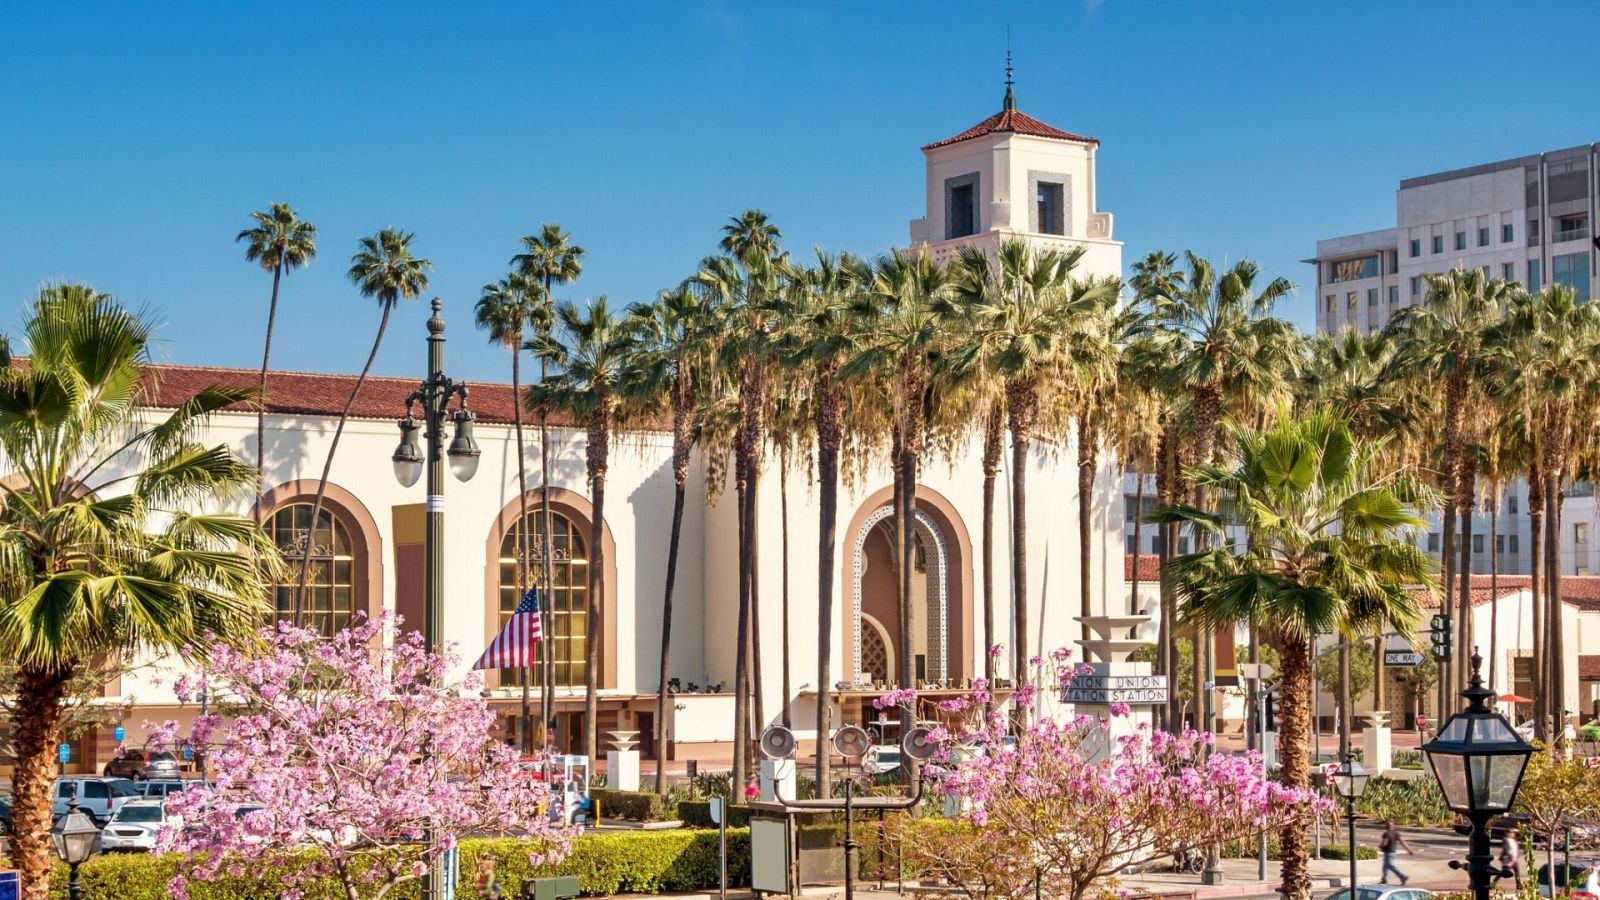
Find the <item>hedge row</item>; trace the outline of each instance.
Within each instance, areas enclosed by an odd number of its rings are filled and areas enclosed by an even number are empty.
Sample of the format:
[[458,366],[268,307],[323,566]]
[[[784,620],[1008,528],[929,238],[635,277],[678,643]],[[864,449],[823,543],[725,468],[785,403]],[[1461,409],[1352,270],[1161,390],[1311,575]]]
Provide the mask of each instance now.
[[[712,820],[710,812],[710,801],[680,801],[678,805],[678,817],[688,828],[716,829],[719,825]],[[751,811],[749,806],[736,806],[728,807],[725,800],[723,805],[730,813],[728,822],[729,828],[746,828],[749,824]]]
[[[568,857],[555,866],[532,867],[527,844],[515,839],[479,839],[462,841],[457,900],[481,900],[473,878],[479,858],[492,855],[503,896],[514,896],[525,879],[555,875],[576,875],[584,895],[703,890],[717,887],[719,872],[717,833],[681,829],[677,830],[617,833],[590,833],[577,838]],[[140,855],[100,856],[81,867],[81,874],[89,897],[115,897],[119,900],[171,900],[167,882],[181,870],[179,857]],[[190,882],[189,893],[192,900],[278,900],[284,875],[304,865],[308,855],[290,853],[269,864],[251,864],[250,872],[208,883]],[[747,884],[749,876],[749,835],[745,828],[728,831],[730,886]],[[333,881],[326,879],[304,885],[305,900],[337,900],[340,895]],[[52,879],[52,900],[66,900],[67,869],[60,865]],[[388,896],[397,900],[418,900],[421,886],[414,882],[396,888]]]
[[602,818],[617,818],[641,822],[658,822],[666,819],[666,809],[663,796],[651,792],[629,791],[590,788],[590,798],[598,804],[599,814]]

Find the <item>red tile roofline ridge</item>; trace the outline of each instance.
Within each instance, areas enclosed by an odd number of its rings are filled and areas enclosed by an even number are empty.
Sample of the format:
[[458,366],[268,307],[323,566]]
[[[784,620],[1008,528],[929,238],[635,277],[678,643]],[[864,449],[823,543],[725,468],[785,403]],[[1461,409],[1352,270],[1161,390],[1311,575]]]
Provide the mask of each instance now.
[[1056,128],[1013,108],[1008,108],[987,118],[959,134],[921,146],[923,151],[929,151],[990,134],[1009,133],[1032,137],[1044,138],[1098,146],[1100,142],[1097,138],[1072,133]]

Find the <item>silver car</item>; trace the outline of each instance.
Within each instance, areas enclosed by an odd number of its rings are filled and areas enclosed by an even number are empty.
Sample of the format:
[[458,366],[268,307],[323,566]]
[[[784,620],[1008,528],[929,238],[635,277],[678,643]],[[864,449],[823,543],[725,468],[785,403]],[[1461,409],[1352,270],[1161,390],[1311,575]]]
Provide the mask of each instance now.
[[1325,896],[1322,900],[1427,900],[1433,896],[1433,892],[1420,888],[1410,888],[1402,885],[1374,884],[1375,885],[1357,886],[1352,897],[1352,891],[1346,887]]
[[76,796],[80,809],[103,825],[122,806],[140,796],[136,786],[132,780],[91,776],[78,776],[57,779],[52,814],[59,816],[67,813],[71,799]]

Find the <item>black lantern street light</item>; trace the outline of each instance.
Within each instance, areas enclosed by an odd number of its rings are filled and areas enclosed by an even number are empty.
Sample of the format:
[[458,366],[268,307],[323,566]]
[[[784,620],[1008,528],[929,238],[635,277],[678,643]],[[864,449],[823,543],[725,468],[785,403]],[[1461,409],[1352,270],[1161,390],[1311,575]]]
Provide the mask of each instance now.
[[[1459,693],[1469,705],[1441,724],[1434,739],[1421,746],[1450,808],[1472,822],[1465,866],[1474,900],[1488,900],[1492,881],[1512,873],[1493,865],[1488,824],[1492,818],[1511,809],[1533,747],[1517,734],[1507,719],[1487,706],[1494,693],[1484,686],[1480,673],[1482,658],[1475,649],[1471,658],[1471,677],[1468,688]],[[1462,868],[1460,861],[1451,861],[1452,868]]]
[[90,816],[80,809],[75,791],[69,801],[66,813],[56,818],[51,829],[51,835],[58,858],[69,866],[68,897],[72,900],[83,900],[86,893],[79,874],[79,866],[100,850],[101,832]]
[[[467,408],[467,387],[444,376],[444,328],[441,300],[433,298],[432,315],[427,322],[428,377],[405,401],[405,417],[398,422],[402,438],[392,457],[396,478],[404,487],[413,487],[426,468],[425,579],[423,635],[426,647],[432,652],[438,651],[443,639],[444,528],[444,468],[446,455],[453,475],[462,482],[470,480],[476,471],[481,453],[473,436],[474,415]],[[436,900],[446,895],[441,866],[431,866],[422,892],[425,898]],[[446,422],[454,422],[455,433],[446,451],[444,433]],[[422,430],[426,448],[418,446],[418,430]],[[452,398],[459,398],[457,409],[450,409]],[[420,419],[413,413],[420,408]]]
[[1354,753],[1349,753],[1338,767],[1328,775],[1336,792],[1346,802],[1346,819],[1348,826],[1348,845],[1350,868],[1350,891],[1353,898],[1357,885],[1357,864],[1355,818],[1355,804],[1365,791],[1370,775],[1354,758]]

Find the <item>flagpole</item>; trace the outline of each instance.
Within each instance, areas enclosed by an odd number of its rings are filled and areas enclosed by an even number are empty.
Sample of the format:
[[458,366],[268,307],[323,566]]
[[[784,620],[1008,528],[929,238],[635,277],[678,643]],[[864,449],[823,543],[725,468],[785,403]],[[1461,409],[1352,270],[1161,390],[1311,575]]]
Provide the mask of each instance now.
[[[532,648],[526,648],[521,661],[521,707],[520,711],[521,735],[521,752],[524,757],[532,754],[533,732],[530,705],[530,687],[531,673],[529,664]],[[527,569],[525,564],[521,569],[525,574]],[[527,523],[523,522],[524,530]]]

